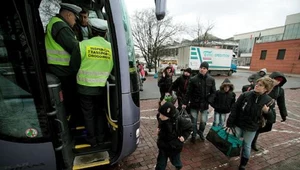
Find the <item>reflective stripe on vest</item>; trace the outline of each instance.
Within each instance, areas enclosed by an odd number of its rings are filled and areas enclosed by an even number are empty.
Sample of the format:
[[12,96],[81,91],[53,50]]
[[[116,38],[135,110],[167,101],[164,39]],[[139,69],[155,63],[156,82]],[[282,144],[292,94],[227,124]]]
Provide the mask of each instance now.
[[77,84],[90,87],[104,87],[112,69],[113,65],[113,63],[110,43],[101,37],[95,37],[88,40],[81,41],[80,43],[81,59],[81,63],[80,68],[77,74]]
[[70,54],[66,51],[57,43],[55,41],[53,38],[51,33],[53,24],[57,22],[64,22],[64,21],[57,17],[52,17],[49,23],[48,23],[46,31],[47,31],[45,38],[45,42],[47,58],[47,63],[50,64],[66,66],[69,66],[70,58]]

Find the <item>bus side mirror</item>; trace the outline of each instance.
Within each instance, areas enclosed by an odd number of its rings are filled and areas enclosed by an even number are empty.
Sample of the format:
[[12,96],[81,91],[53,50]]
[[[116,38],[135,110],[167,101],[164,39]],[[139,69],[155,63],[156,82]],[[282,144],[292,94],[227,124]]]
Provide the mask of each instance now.
[[155,12],[157,20],[161,20],[165,17],[166,9],[166,1],[168,0],[155,0],[155,5],[156,7]]

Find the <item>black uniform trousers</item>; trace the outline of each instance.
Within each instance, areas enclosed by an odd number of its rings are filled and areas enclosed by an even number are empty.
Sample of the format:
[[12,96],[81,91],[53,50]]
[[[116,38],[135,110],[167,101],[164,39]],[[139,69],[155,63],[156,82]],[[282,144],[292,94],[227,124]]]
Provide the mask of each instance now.
[[91,145],[95,145],[104,141],[105,133],[107,129],[107,124],[105,112],[106,100],[105,95],[86,95],[80,94],[80,103],[81,107],[84,117],[85,127],[87,131],[87,140]]
[[74,75],[72,76],[61,76],[57,77],[59,78],[61,82],[61,86],[63,95],[63,102],[65,107],[66,113],[67,116],[71,115],[70,122],[69,120],[71,128],[76,128],[76,126],[80,126],[84,124],[83,119],[83,115],[80,108],[79,96],[77,92],[77,87],[76,76]]

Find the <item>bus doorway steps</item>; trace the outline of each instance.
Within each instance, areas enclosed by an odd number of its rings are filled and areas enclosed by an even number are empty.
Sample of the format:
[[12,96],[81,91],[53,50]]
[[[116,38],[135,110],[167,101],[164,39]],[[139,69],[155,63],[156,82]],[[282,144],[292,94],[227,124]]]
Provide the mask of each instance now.
[[74,154],[76,155],[80,155],[93,153],[101,151],[107,151],[111,149],[111,145],[112,145],[111,141],[105,141],[101,143],[100,143],[95,147],[91,147],[91,145],[86,142],[85,139],[81,139],[81,141],[77,140],[75,141],[73,149],[72,149]]
[[96,167],[103,165],[106,165],[110,163],[109,158],[109,153],[106,151],[102,152],[98,152],[84,155],[76,156],[73,163],[73,170],[77,170],[82,169]]
[[87,132],[84,126],[80,126],[82,127],[78,127],[75,129],[76,128],[71,129],[71,133],[74,139],[76,140],[81,138],[85,138],[87,136]]

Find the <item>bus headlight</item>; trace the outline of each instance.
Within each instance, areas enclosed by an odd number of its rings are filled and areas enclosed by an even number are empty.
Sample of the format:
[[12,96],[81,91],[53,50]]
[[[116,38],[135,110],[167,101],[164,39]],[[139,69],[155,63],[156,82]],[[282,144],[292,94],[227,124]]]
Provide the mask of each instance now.
[[140,134],[140,132],[139,127],[136,131],[136,138],[139,138]]

